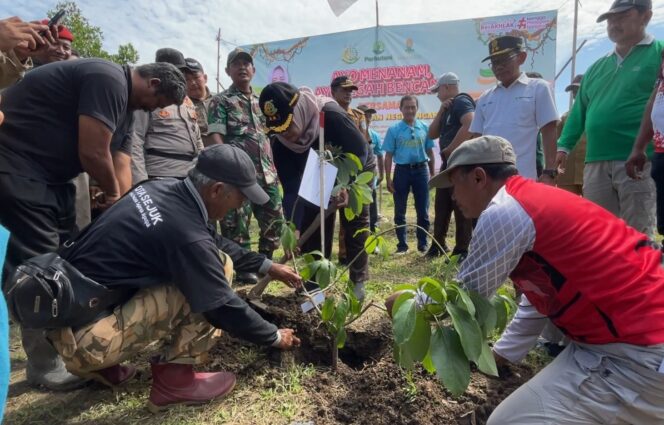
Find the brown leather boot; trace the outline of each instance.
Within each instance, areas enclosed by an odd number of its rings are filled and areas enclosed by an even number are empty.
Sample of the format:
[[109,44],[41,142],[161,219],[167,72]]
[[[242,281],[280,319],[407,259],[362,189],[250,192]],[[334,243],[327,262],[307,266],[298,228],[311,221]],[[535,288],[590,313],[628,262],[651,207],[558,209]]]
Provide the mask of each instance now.
[[107,368],[88,373],[84,376],[94,380],[112,388],[115,388],[129,381],[135,376],[137,371],[136,367],[130,364],[124,365],[119,364]]
[[193,371],[193,365],[172,363],[159,363],[153,362],[151,366],[153,382],[148,402],[148,409],[154,413],[168,408],[172,405],[179,404],[191,405],[196,404],[202,404],[224,396],[231,392],[236,382],[236,376],[229,372],[198,373]]

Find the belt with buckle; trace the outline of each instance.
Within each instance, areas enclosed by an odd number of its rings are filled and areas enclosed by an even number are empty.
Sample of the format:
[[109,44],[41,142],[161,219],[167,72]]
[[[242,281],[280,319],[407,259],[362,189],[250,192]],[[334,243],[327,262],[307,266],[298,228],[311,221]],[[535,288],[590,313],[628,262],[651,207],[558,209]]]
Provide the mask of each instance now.
[[397,164],[397,167],[400,167],[414,169],[420,168],[426,166],[428,163],[428,161],[424,161],[422,162],[410,164]]

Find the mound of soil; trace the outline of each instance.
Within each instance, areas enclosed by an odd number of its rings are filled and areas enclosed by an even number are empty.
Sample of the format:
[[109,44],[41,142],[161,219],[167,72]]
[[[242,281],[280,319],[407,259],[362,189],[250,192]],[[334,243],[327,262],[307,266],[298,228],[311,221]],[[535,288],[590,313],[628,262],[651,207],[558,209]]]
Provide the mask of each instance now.
[[[444,389],[435,376],[430,375],[421,368],[415,369],[409,377],[394,361],[392,353],[392,334],[390,321],[384,314],[380,314],[358,326],[354,324],[348,331],[346,346],[340,350],[338,367],[335,372],[329,367],[331,360],[330,341],[316,313],[302,314],[299,305],[304,301],[294,296],[280,297],[265,295],[262,302],[265,308],[257,309],[260,314],[278,326],[293,328],[302,341],[301,347],[291,352],[271,350],[268,356],[273,364],[284,366],[292,362],[311,364],[318,367],[317,374],[303,381],[308,393],[314,397],[318,408],[310,419],[312,424],[370,424],[374,425],[417,424],[483,424],[496,406],[537,371],[527,365],[514,365],[501,369],[501,378],[491,378],[474,371],[468,390],[460,397],[454,398]],[[213,358],[238,349],[242,342],[231,338],[222,338],[220,345],[211,352]],[[238,366],[238,373],[251,374],[253,369],[270,365],[260,364]],[[230,367],[226,360],[225,367]]]

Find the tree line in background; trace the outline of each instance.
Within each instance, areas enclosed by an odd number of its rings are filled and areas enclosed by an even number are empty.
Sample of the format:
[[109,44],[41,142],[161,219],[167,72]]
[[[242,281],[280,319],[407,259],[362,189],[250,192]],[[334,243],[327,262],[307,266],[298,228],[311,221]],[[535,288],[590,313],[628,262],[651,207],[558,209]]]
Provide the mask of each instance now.
[[66,14],[61,23],[67,27],[75,37],[72,46],[83,57],[89,58],[93,57],[106,59],[122,65],[138,63],[139,55],[135,47],[130,43],[119,45],[117,53],[110,53],[103,49],[102,44],[104,39],[103,32],[100,27],[92,25],[83,15],[82,12],[76,3],[72,1],[62,1],[57,4],[54,9],[50,10],[47,14],[49,18],[53,17],[57,12],[62,9],[66,10]]

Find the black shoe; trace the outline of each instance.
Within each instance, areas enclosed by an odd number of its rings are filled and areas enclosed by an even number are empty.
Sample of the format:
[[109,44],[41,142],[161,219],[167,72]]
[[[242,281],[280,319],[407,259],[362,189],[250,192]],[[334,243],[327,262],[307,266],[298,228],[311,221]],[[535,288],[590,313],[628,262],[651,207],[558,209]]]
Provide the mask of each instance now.
[[425,257],[430,259],[437,258],[443,255],[441,251],[438,247],[437,245],[432,245],[425,255]]
[[235,279],[238,283],[246,285],[253,285],[257,283],[258,279],[257,274],[248,272],[238,272]]
[[426,253],[428,248],[428,246],[427,245],[423,245],[418,247],[418,251],[421,253]]
[[400,247],[396,249],[396,254],[404,254],[408,252],[408,247]]
[[468,253],[467,251],[459,251],[453,250],[451,254],[450,255],[451,257],[455,256],[459,257],[457,259],[457,264],[461,264],[466,258]]
[[349,264],[349,260],[345,257],[341,257],[339,258],[338,259],[338,263],[345,266]]

